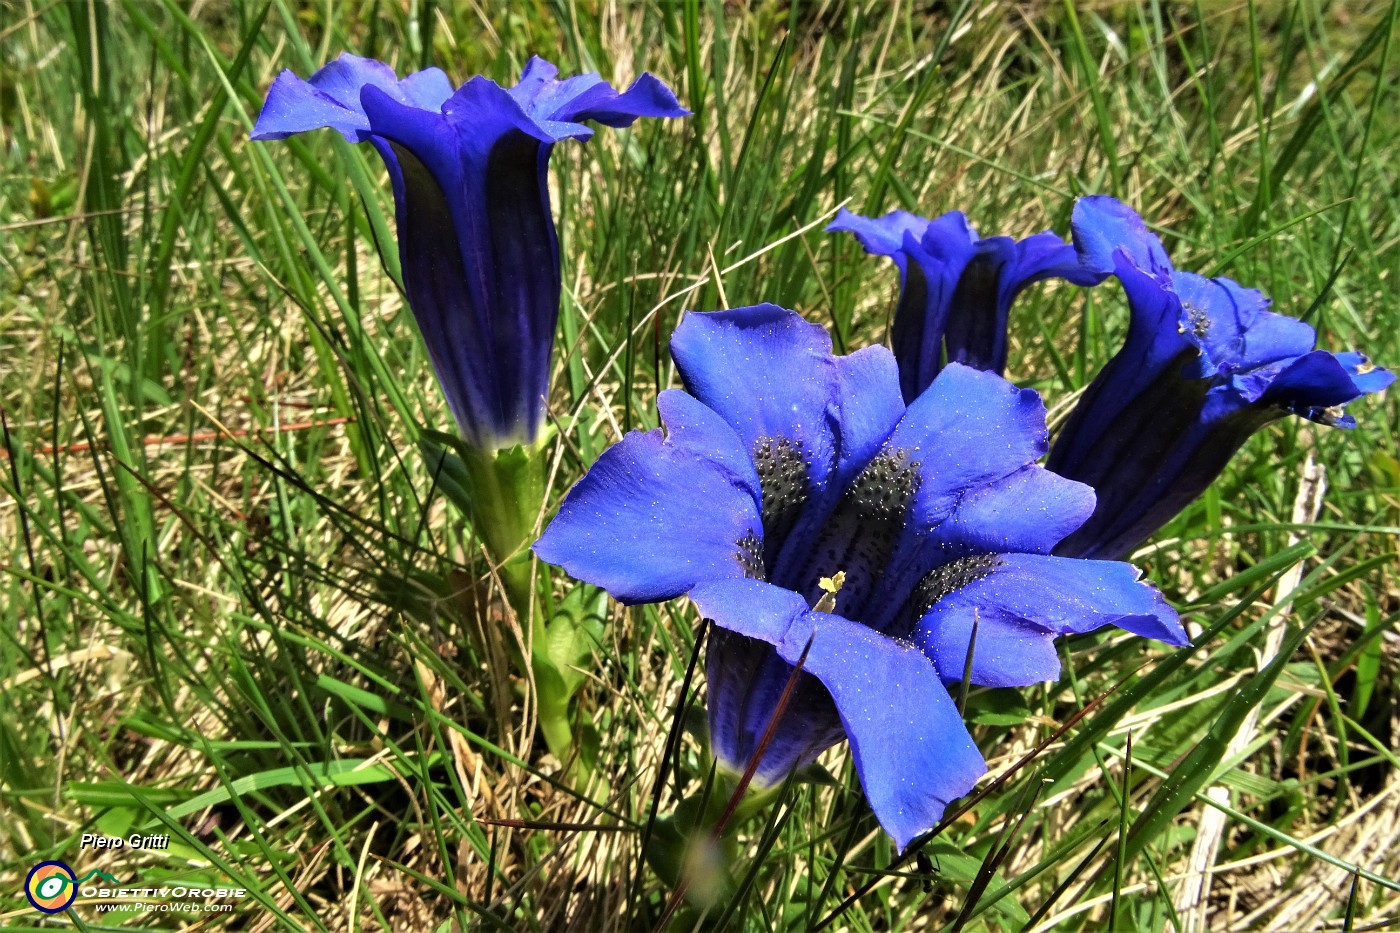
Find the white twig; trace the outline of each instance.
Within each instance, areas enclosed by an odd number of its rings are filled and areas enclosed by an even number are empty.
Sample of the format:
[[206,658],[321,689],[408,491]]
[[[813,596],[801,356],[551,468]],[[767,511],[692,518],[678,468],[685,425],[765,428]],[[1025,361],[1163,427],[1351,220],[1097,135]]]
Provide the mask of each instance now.
[[[1208,930],[1209,896],[1220,844],[1226,829],[1227,817],[1221,810],[1209,806],[1202,812],[1186,875],[1177,890],[1174,903],[1185,933],[1197,933]],[[1275,593],[1274,612],[1255,668],[1261,670],[1277,656],[1284,638],[1291,597],[1301,579],[1303,567],[1299,560],[1280,577]],[[1303,465],[1292,513],[1292,522],[1296,528],[1316,520],[1325,490],[1325,471],[1310,454]],[[1258,728],[1259,709],[1250,710],[1227,746],[1225,761],[1241,756],[1254,738]],[[1221,784],[1215,784],[1206,791],[1207,797],[1229,806],[1230,790]],[[1289,534],[1289,545],[1297,544],[1299,533],[1295,530]]]

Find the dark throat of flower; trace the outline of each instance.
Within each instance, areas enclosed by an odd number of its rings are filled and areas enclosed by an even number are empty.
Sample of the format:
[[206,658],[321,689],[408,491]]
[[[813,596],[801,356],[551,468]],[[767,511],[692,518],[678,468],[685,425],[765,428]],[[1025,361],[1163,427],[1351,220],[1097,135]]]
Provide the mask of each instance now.
[[905,450],[882,451],[873,458],[842,493],[809,542],[792,542],[806,553],[784,555],[781,580],[773,575],[779,556],[813,495],[802,445],[783,438],[763,438],[754,446],[753,457],[760,481],[763,540],[750,533],[736,543],[736,557],[750,578],[762,579],[803,594],[814,607],[828,594],[821,583],[844,574],[837,612],[856,619],[876,589],[905,528],[913,498],[918,489],[920,464]]
[[949,360],[1000,373],[1005,367],[1007,322],[998,315],[998,301],[1001,284],[1002,264],[994,254],[980,252],[968,262],[959,279],[951,300],[946,335],[946,355]]
[[953,560],[926,573],[916,584],[887,634],[895,638],[905,639],[910,636],[925,614],[945,597],[962,588],[989,575],[1004,562],[995,554],[974,554]]
[[800,539],[790,542],[794,551],[782,553],[812,500],[812,486],[802,444],[783,438],[760,438],[751,452],[760,481],[762,540],[751,530],[735,543],[735,556],[747,577],[766,581],[804,595],[814,611],[836,612],[856,620],[882,578],[904,531],[913,498],[918,489],[920,464],[905,449],[879,452],[844,490],[826,516],[808,515]]
[[[761,490],[761,521],[764,534],[759,563],[763,572],[757,578],[766,580],[776,563],[778,554],[801,514],[810,496],[810,482],[802,442],[770,437],[760,439],[755,445],[752,456],[759,477]],[[758,548],[746,538],[747,551],[744,542],[740,542],[741,553],[753,554]],[[748,573],[754,561],[741,557]]]
[[[880,599],[899,595],[879,593],[895,550],[903,536],[920,482],[921,465],[906,449],[885,450],[875,456],[845,490],[812,536],[791,543],[805,553],[784,555],[780,575],[773,575],[777,557],[811,500],[811,486],[801,446],[782,438],[763,438],[755,446],[753,456],[761,483],[763,539],[751,532],[736,542],[736,557],[748,578],[763,580],[803,594],[814,611],[834,612],[854,620],[867,619],[867,610]],[[950,560],[924,574],[903,599],[886,634],[907,638],[928,610],[946,596],[993,572],[1003,562],[994,554],[972,554]]]

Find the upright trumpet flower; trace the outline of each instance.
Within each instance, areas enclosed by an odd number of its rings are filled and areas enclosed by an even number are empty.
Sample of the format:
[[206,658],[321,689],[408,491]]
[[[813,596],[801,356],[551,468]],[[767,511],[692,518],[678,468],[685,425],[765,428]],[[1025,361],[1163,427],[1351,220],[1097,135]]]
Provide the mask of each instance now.
[[[720,768],[737,775],[756,757],[756,783],[770,787],[845,737],[875,816],[901,847],[937,822],[948,802],[970,790],[986,767],[946,688],[969,672],[973,684],[1024,685],[1059,676],[1054,636],[1109,625],[1181,645],[1186,637],[1175,614],[1129,564],[1050,557],[1051,548],[1093,512],[1093,492],[1034,464],[1046,448],[1045,410],[1038,396],[992,375],[952,363],[912,404],[902,402],[894,357],[882,346],[834,357],[826,331],[777,306],[688,314],[671,339],[671,351],[685,387],[657,399],[666,431],[633,432],[603,454],[567,496],[534,550],[541,558],[607,590],[624,603],[656,602],[687,594],[716,626],[707,657],[711,746]],[[758,747],[784,687],[806,651],[796,691],[766,748]]]
[[465,441],[475,449],[492,450],[535,441],[542,426],[561,291],[560,255],[547,186],[548,159],[556,141],[589,138],[593,131],[583,121],[624,128],[640,117],[679,117],[687,114],[664,83],[645,73],[621,94],[594,73],[556,81],[557,68],[539,58],[530,59],[517,86],[507,89],[480,75],[454,91],[444,72],[432,67],[400,80],[384,63],[345,53],[305,81],[286,70],[273,83],[251,137],[260,140],[278,139],[317,128],[334,128],[351,142],[371,142],[382,156],[393,183],[405,291],[449,405]]
[[1131,209],[1107,195],[1081,198],[1073,213],[1074,245],[1086,270],[1117,276],[1127,296],[1131,315],[1125,344],[1088,387],[1052,447],[1046,465],[1052,471],[1094,487],[1098,499],[1094,515],[1055,549],[1055,554],[1112,559],[1126,555],[1204,491],[1248,438],[1270,423],[1292,413],[1324,425],[1351,428],[1356,422],[1342,407],[1361,396],[1385,389],[1395,376],[1370,364],[1362,353],[1315,350],[1316,332],[1304,322],[1268,311],[1268,298],[1227,278],[1208,278],[1174,269],[1160,241]]
[[[387,166],[395,195],[399,253],[406,295],[463,441],[460,467],[434,449],[435,467],[442,466],[448,492],[459,492],[490,557],[499,565],[508,597],[523,618],[532,599],[528,561],[515,560],[531,536],[545,493],[543,458],[537,445],[545,419],[552,348],[561,299],[560,253],[547,184],[548,160],[557,141],[592,136],[584,120],[622,128],[645,116],[678,117],[687,114],[664,83],[645,73],[621,94],[594,73],[558,81],[556,67],[536,57],[529,61],[518,85],[508,89],[479,76],[454,91],[444,72],[430,67],[400,80],[386,64],[346,54],[305,80],[285,71],[273,83],[251,138],[276,139],[318,128],[334,128],[351,142],[371,142]],[[533,668],[542,730],[552,750],[567,760],[572,743],[567,703],[580,678],[565,673],[575,663],[573,635],[548,629],[535,613]]]
[[878,218],[867,218],[842,209],[826,230],[852,232],[868,253],[889,256],[899,270],[901,290],[891,329],[891,343],[899,368],[904,401],[911,402],[935,379],[945,360],[1000,374],[1005,370],[1008,352],[1008,320],[1013,301],[1027,286],[1049,278],[1063,278],[1080,285],[1097,285],[1108,273],[1083,266],[1071,245],[1054,233],[1044,232],[1018,240],[1005,236],[980,238],[963,213],[955,210],[930,220],[899,210]]

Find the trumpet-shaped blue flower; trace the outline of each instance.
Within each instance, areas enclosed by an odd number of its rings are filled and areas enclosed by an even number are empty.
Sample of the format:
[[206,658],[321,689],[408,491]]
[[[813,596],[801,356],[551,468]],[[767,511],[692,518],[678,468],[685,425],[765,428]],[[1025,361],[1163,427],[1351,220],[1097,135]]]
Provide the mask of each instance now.
[[[826,331],[775,305],[687,315],[670,342],[685,389],[665,391],[657,400],[666,431],[634,432],[604,453],[567,496],[534,552],[631,604],[689,596],[715,625],[707,660],[712,749],[721,766],[738,773],[758,754],[756,781],[768,787],[845,737],[873,811],[901,847],[936,823],[948,802],[970,790],[986,767],[946,689],[969,667],[973,684],[1022,685],[1058,677],[1055,635],[1090,631],[1109,624],[1175,644],[1186,642],[1177,616],[1129,564],[1053,557],[1049,551],[1093,512],[1093,492],[1034,464],[1046,449],[1045,410],[1038,396],[991,374],[952,364],[909,406],[902,402],[894,357],[881,346],[834,357]],[[795,694],[766,749],[758,746],[803,649],[808,652]],[[845,578],[832,600],[825,597],[840,572]]]
[[1071,245],[1049,231],[1018,240],[1004,236],[980,238],[961,211],[951,211],[931,221],[899,210],[878,218],[867,218],[842,209],[826,230],[852,232],[868,253],[889,256],[900,271],[901,292],[891,328],[891,343],[899,366],[902,394],[910,403],[935,379],[945,360],[1001,374],[1007,362],[1009,313],[1016,296],[1033,283],[1050,278],[1063,278],[1080,285],[1097,285],[1107,274],[1083,266]]
[[1081,198],[1072,215],[1075,247],[1087,269],[1116,275],[1130,302],[1130,324],[1125,344],[1087,388],[1056,440],[1046,464],[1051,471],[1095,487],[1098,504],[1093,517],[1056,548],[1057,555],[1116,558],[1127,554],[1204,491],[1253,432],[1291,413],[1325,425],[1350,428],[1356,421],[1342,410],[1349,401],[1389,386],[1394,375],[1371,365],[1362,354],[1315,351],[1316,332],[1304,322],[1268,311],[1269,299],[1224,277],[1211,279],[1174,269],[1159,240],[1132,210],[1109,196]]
[[318,128],[334,128],[351,142],[371,142],[383,158],[393,183],[405,291],[451,409],[465,440],[475,448],[489,450],[535,440],[542,423],[561,288],[560,257],[547,186],[547,165],[554,142],[593,135],[585,120],[620,128],[640,117],[679,117],[687,114],[664,83],[645,73],[621,94],[594,73],[556,81],[557,68],[538,58],[531,58],[518,85],[508,89],[479,76],[454,91],[444,72],[431,67],[400,80],[385,64],[346,53],[305,81],[285,70],[272,85],[251,138],[276,139]]

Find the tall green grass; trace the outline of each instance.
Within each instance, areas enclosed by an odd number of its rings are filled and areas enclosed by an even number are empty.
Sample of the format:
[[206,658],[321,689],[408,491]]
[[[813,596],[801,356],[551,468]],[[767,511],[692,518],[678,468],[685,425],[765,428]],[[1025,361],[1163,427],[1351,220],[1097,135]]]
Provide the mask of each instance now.
[[[29,864],[53,857],[155,886],[167,880],[247,887],[230,925],[282,929],[652,929],[670,897],[639,853],[650,820],[703,778],[694,726],[703,709],[702,677],[687,678],[699,623],[691,607],[567,606],[607,617],[581,704],[602,735],[603,800],[572,791],[534,740],[519,685],[488,635],[507,620],[465,520],[448,507],[414,440],[451,425],[398,287],[388,185],[374,156],[327,132],[268,147],[245,139],[266,87],[282,67],[304,75],[342,50],[510,82],[530,54],[624,81],[647,69],[669,81],[695,116],[558,149],[553,173],[566,281],[552,412],[559,424],[554,500],[621,431],[656,425],[655,394],[675,381],[665,342],[683,310],[774,301],[824,323],[842,351],[883,341],[896,287],[893,269],[820,228],[839,203],[867,212],[965,210],[984,234],[1065,230],[1075,194],[1111,191],[1159,226],[1178,265],[1254,284],[1318,328],[1321,345],[1400,364],[1400,232],[1397,3],[1117,4],[676,2],[453,4],[23,0],[0,23],[0,411],[3,415],[0,694],[0,926],[41,929],[19,890]],[[733,891],[707,913],[683,908],[675,929],[1158,929],[1185,924],[1174,903],[1204,811],[1227,808],[1208,925],[1357,929],[1395,918],[1399,888],[1395,557],[1400,488],[1394,395],[1356,405],[1361,427],[1345,434],[1287,421],[1252,441],[1213,490],[1163,531],[1139,561],[1203,636],[1181,652],[1108,636],[1070,639],[1062,682],[1022,691],[973,691],[968,707],[995,776],[1068,727],[906,863],[878,831],[843,752],[828,757],[833,786],[800,785],[740,830]],[[1089,380],[1122,339],[1127,309],[1111,284],[1088,294],[1041,285],[1017,304],[1010,377],[1042,390],[1052,408]],[[80,833],[170,832],[168,853],[78,851]],[[1329,489],[1316,522],[1292,521],[1305,458],[1324,465]],[[65,917],[92,931],[171,921],[78,906]],[[1260,727],[1241,755],[1228,742],[1251,714]],[[1257,651],[1281,625],[1285,651],[1262,665]],[[562,601],[574,584],[542,565],[543,584]]]

